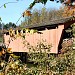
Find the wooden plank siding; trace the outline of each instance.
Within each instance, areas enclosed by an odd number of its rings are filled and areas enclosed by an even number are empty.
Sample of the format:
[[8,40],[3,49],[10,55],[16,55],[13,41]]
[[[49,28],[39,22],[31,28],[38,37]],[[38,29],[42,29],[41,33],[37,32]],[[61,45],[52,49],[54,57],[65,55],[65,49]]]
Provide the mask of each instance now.
[[[73,17],[75,16],[63,19],[58,20],[53,22],[52,20],[51,24],[47,25],[32,26],[29,27],[31,29],[38,29],[40,33],[41,32],[43,34],[33,33],[35,34],[26,33],[26,35],[25,39],[28,43],[29,41],[29,44],[33,46],[37,45],[38,42],[42,42],[42,40],[45,40],[48,44],[52,45],[50,52],[51,53],[58,53],[58,48],[60,44],[61,40],[63,36],[63,32],[65,28],[66,28],[70,25],[74,23],[75,23],[75,17]],[[12,51],[15,52],[29,52],[29,50],[25,47],[24,46],[23,41],[21,37],[17,37],[17,39],[12,39],[14,40],[10,42],[9,47],[10,48],[12,48]],[[4,34],[4,40],[5,40],[4,42],[7,46],[8,42],[8,41],[10,37],[9,35]],[[26,27],[28,28],[28,26]]]
[[[62,32],[64,28],[64,25],[59,25],[57,29],[57,27],[54,29],[48,29],[50,30],[46,29],[42,31],[39,31],[43,34],[34,33],[34,34],[27,33],[25,39],[29,44],[33,46],[38,45],[36,44],[40,41],[41,43],[43,39],[45,41],[49,44],[52,45],[50,53],[58,53],[58,46]],[[12,51],[15,52],[29,52],[27,48],[25,47],[24,46],[23,41],[21,37],[17,37],[17,39],[11,39],[14,40],[10,42],[9,47],[10,48],[12,48]],[[10,37],[9,35],[4,34],[5,42],[6,46],[8,43],[8,41]]]

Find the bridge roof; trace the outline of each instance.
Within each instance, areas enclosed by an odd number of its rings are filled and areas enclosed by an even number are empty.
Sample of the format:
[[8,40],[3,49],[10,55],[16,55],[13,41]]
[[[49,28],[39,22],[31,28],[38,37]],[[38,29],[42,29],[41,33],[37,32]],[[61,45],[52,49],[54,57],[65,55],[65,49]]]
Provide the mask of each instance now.
[[72,17],[67,17],[59,19],[51,20],[49,21],[51,22],[46,22],[48,23],[44,22],[40,24],[30,25],[25,25],[25,28],[36,29],[42,28],[51,27],[58,26],[59,23],[60,25],[65,23],[71,21],[75,20],[75,16],[70,16]]

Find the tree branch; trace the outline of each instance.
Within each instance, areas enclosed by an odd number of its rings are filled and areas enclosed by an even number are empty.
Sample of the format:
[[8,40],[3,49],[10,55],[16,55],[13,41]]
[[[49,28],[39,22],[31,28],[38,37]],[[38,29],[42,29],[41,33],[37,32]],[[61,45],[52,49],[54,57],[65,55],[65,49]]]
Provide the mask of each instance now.
[[0,8],[4,7],[4,4],[15,3],[18,3],[16,2],[6,2],[8,3],[4,3],[2,6],[1,4]]

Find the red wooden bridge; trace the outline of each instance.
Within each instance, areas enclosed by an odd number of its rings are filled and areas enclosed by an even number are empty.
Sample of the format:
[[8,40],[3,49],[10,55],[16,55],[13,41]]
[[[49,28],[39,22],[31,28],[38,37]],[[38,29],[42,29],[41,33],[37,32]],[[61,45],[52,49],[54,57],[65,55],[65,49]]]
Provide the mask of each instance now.
[[[58,47],[60,46],[60,42],[62,42],[63,34],[64,34],[64,30],[72,24],[75,23],[75,16],[69,16],[71,17],[67,17],[57,20],[51,20],[49,24],[47,24],[45,23],[37,26],[35,25],[25,26],[25,28],[34,29],[39,30],[37,31],[41,32],[41,34],[37,33],[32,34],[28,33],[26,33],[26,35],[25,40],[30,43],[30,45],[36,46],[35,45],[40,41],[41,43],[43,39],[44,40],[49,44],[52,45],[50,52],[51,53],[58,53]],[[23,41],[21,37],[16,37],[18,38],[14,40],[13,38],[13,41],[10,42],[9,47],[10,48],[12,48],[12,51],[15,52],[29,52],[29,50],[25,47],[24,46]],[[8,44],[8,40],[9,42],[10,35],[4,34],[4,42],[7,46]]]

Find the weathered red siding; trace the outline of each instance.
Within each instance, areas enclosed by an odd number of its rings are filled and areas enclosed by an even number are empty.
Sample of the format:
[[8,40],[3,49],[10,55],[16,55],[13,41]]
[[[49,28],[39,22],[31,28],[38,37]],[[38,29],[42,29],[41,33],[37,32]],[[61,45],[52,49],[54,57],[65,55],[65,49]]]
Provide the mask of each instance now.
[[[54,29],[48,29],[50,30],[47,29],[39,32],[43,33],[41,34],[36,33],[32,34],[27,33],[26,36],[25,40],[30,43],[30,45],[36,46],[34,45],[38,44],[36,43],[40,41],[41,43],[43,39],[44,40],[49,44],[52,45],[50,53],[58,53],[58,47],[60,40],[62,32],[64,28],[64,25],[59,25],[58,27]],[[18,37],[18,38],[14,40],[13,38],[13,41],[10,42],[9,47],[10,48],[12,48],[12,51],[15,52],[28,52],[28,49],[25,47],[24,46],[23,41],[21,37]],[[4,34],[5,43],[7,46],[8,42],[8,41],[10,37],[9,35]]]

